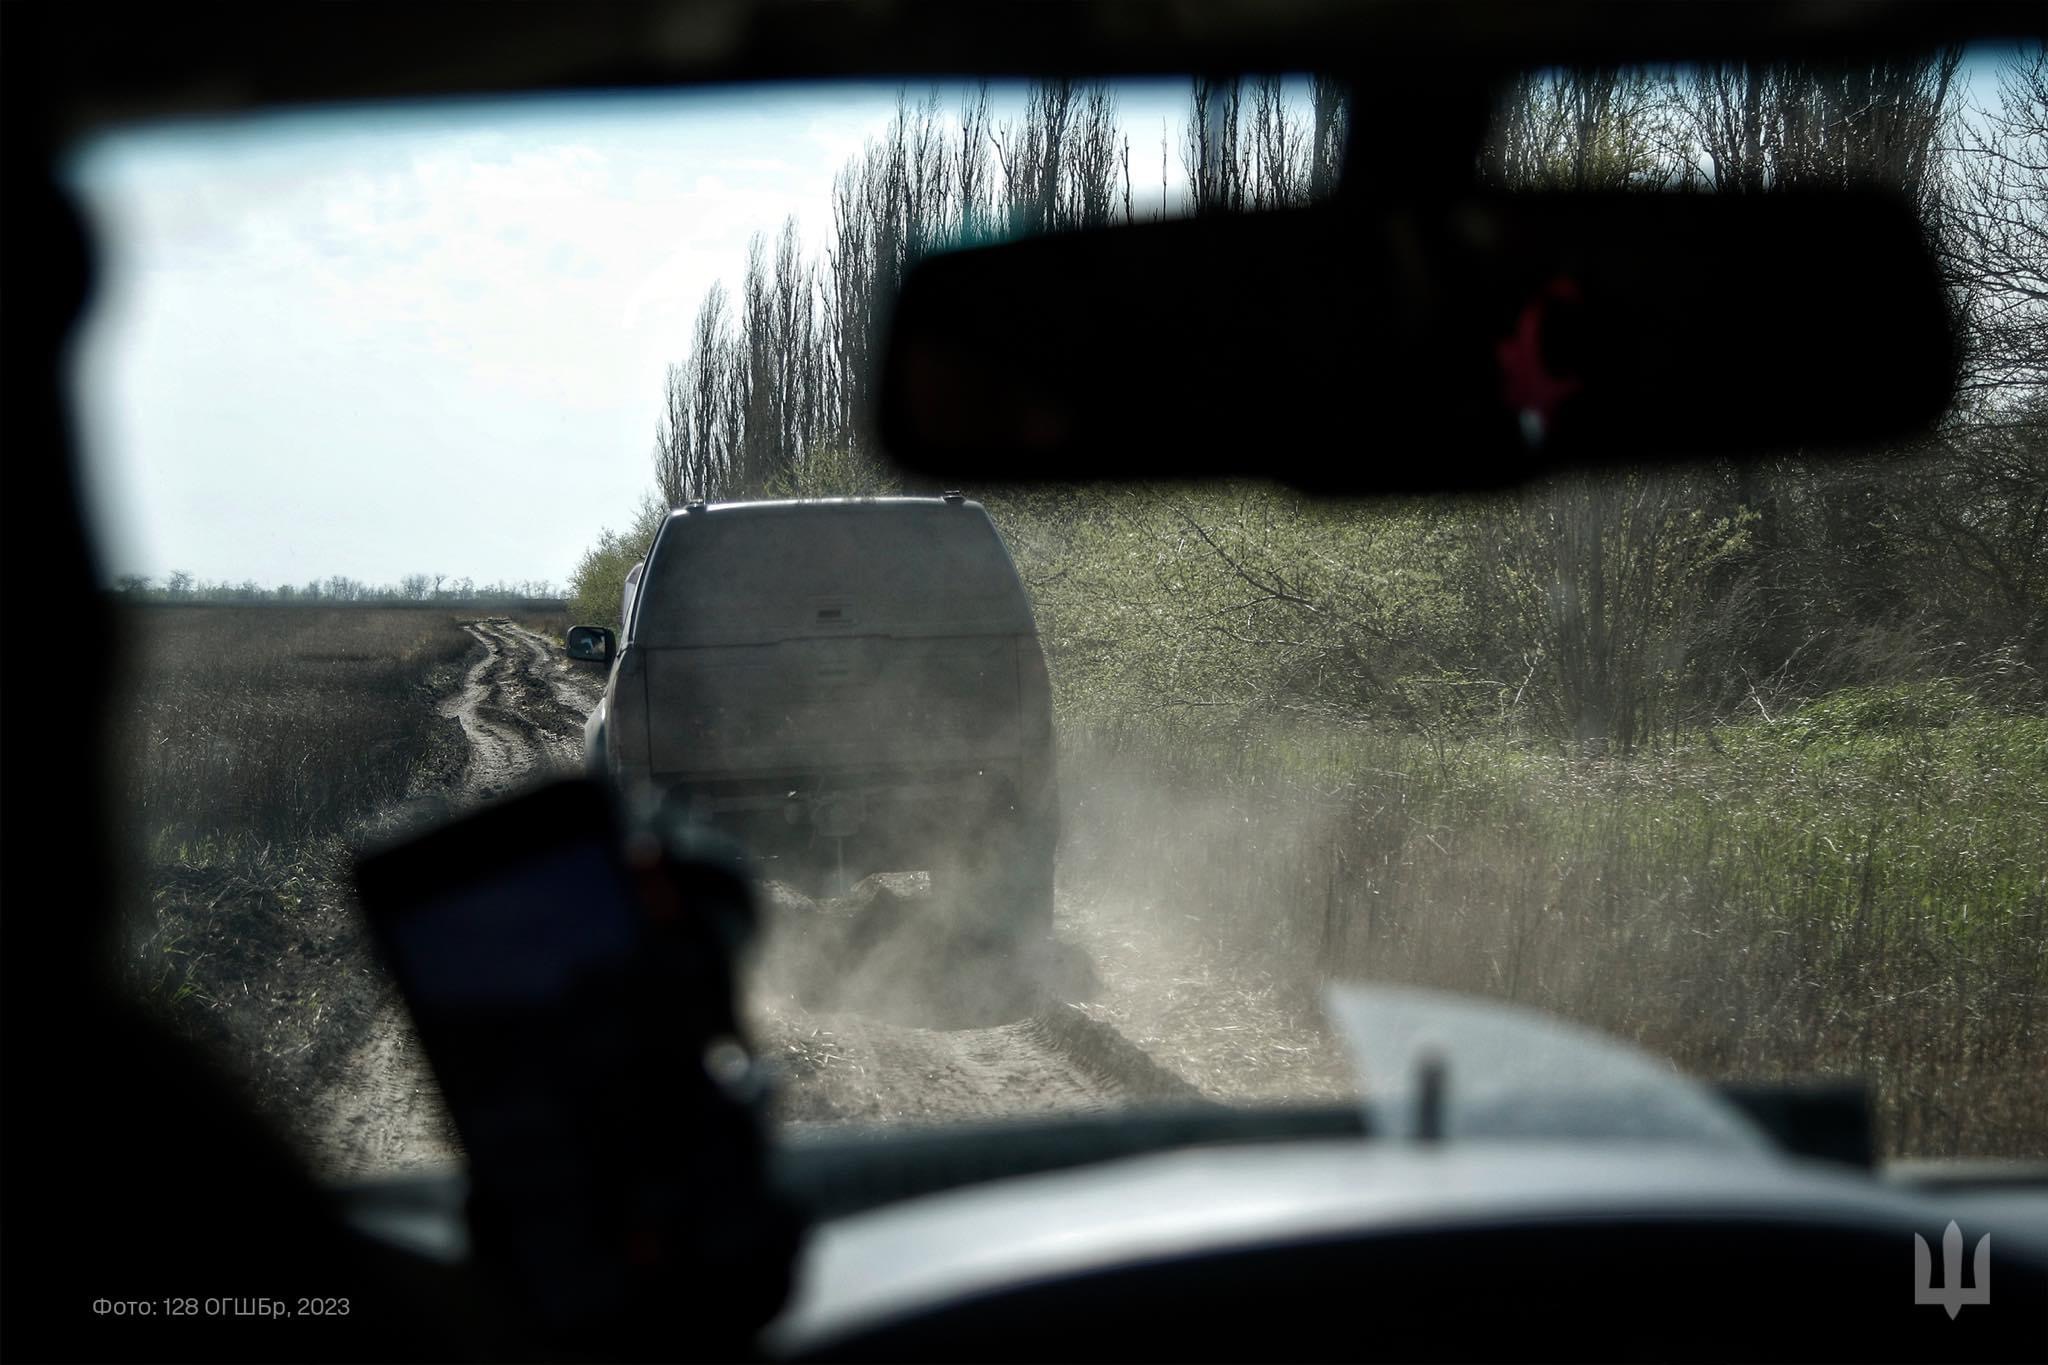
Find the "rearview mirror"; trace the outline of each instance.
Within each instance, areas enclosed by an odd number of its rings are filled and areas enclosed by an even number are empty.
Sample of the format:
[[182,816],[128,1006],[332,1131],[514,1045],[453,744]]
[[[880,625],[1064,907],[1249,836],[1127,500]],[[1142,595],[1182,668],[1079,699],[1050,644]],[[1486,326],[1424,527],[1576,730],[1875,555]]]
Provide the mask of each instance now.
[[614,659],[616,645],[614,633],[608,628],[593,626],[574,626],[565,635],[566,652],[571,660],[604,664],[608,666]]
[[1926,430],[1950,401],[1956,365],[1944,289],[1908,204],[1868,192],[1728,197],[1676,194],[1485,195],[1380,209],[1346,205],[1100,230],[931,256],[912,271],[898,302],[881,383],[879,425],[890,456],[915,474],[950,483],[1264,474],[1321,491],[1386,492],[1513,484],[1555,467],[1852,446]]

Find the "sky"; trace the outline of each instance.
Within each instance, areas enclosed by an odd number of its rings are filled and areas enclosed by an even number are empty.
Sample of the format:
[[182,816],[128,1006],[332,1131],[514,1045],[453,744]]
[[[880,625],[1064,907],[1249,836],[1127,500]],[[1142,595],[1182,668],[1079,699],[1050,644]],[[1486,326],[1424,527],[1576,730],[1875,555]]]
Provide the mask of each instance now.
[[[831,179],[894,114],[898,84],[844,83],[344,109],[158,125],[108,134],[79,150],[67,172],[98,238],[101,283],[72,355],[72,384],[102,574],[299,584],[336,575],[384,585],[413,573],[563,584],[602,526],[622,527],[651,483],[650,451],[665,367],[685,357],[690,321],[710,285],[738,286],[748,238],[794,216],[810,254],[829,231]],[[1176,140],[1166,170],[1173,196],[1184,188],[1177,147],[1188,83],[1150,80],[1118,87],[1140,211],[1158,203],[1162,132]],[[1973,104],[1990,98],[1999,51],[1978,50],[1965,73]],[[1022,85],[993,89],[997,122],[1022,108]],[[942,87],[942,107],[958,110],[967,89]]]
[[[739,284],[748,237],[795,216],[808,253],[823,244],[833,175],[893,116],[898,85],[846,84],[385,107],[162,125],[110,134],[79,150],[67,170],[96,236],[101,282],[72,356],[72,384],[102,573],[278,584],[341,575],[379,585],[418,572],[491,581],[565,580],[602,525],[622,526],[651,480],[650,452],[665,366],[684,357],[691,318],[711,283]],[[1157,200],[1161,123],[1178,124],[1188,100],[1185,81],[1120,86],[1138,194]],[[1020,88],[995,90],[997,121],[1022,105]],[[945,87],[941,103],[957,110],[965,90]]]

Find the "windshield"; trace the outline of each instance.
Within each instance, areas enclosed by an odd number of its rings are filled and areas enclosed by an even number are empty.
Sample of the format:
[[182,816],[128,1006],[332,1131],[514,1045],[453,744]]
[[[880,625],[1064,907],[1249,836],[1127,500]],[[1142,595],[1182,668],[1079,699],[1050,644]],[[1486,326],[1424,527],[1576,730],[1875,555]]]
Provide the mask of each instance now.
[[[1916,204],[1949,282],[1964,346],[1961,396],[1937,431],[1903,447],[1566,477],[1487,497],[1322,501],[1274,484],[926,488],[898,473],[871,433],[889,298],[919,257],[960,243],[1188,214],[1279,210],[1329,195],[1344,159],[1347,93],[1324,79],[813,86],[317,113],[106,134],[69,166],[103,252],[100,288],[72,369],[101,559],[132,645],[116,740],[132,891],[121,967],[137,995],[241,1069],[256,1099],[329,1176],[375,1175],[451,1159],[458,1148],[407,1020],[353,908],[348,861],[424,803],[459,811],[573,773],[677,801],[752,857],[767,931],[747,967],[744,1015],[786,1132],[1106,1109],[1198,1096],[1234,1104],[1356,1102],[1361,1084],[1322,1008],[1329,983],[1356,979],[1495,997],[1613,1035],[1704,1081],[1863,1078],[1889,1155],[2044,1154],[2048,987],[2048,65],[2037,47],[1970,50],[1873,67],[1532,72],[1505,86],[1476,179],[1505,187],[1740,193],[1876,183]],[[1369,436],[1372,418],[1335,391],[1322,399],[1335,446]],[[563,636],[580,624],[616,633],[609,668],[571,661]],[[1146,319],[1104,310],[1071,323],[1156,347]]]

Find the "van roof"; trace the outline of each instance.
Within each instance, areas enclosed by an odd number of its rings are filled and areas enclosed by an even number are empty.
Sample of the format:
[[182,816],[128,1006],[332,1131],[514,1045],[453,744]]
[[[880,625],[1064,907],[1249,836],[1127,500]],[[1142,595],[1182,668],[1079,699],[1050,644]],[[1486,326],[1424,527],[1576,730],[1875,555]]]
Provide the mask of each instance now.
[[891,496],[791,499],[766,499],[746,501],[695,503],[671,511],[670,517],[715,514],[729,516],[789,515],[836,509],[868,507],[907,508],[924,507],[957,511],[964,509],[985,510],[978,501],[930,496]]
[[906,497],[785,500],[704,505],[671,514],[651,554],[637,597],[631,639],[655,648],[746,645],[833,635],[948,636],[1036,633],[1028,597],[999,533],[981,504],[955,498]]

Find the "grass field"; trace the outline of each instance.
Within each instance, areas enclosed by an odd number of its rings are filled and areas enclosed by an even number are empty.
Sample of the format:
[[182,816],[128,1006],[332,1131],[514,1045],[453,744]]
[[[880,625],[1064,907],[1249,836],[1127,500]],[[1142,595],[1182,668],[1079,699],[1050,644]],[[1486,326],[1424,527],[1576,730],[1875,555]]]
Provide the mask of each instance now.
[[335,608],[148,607],[131,610],[134,683],[120,717],[116,753],[123,755],[127,806],[152,858],[189,863],[213,861],[335,830],[349,819],[402,794],[435,720],[428,687],[433,671],[462,659],[474,644],[449,613],[415,609]]
[[124,609],[130,673],[117,694],[112,766],[129,857],[135,861],[121,968],[134,990],[225,1060],[277,1122],[289,1130],[302,1118],[310,1090],[357,1041],[386,988],[366,949],[346,890],[348,827],[380,806],[459,774],[463,748],[454,722],[437,716],[436,695],[453,685],[474,642],[447,611],[399,608],[149,606]]
[[1353,976],[1476,991],[1537,1005],[1638,1041],[1701,1076],[1758,1080],[1854,1075],[1874,1083],[1883,1148],[1897,1154],[2043,1154],[2048,1122],[2048,719],[1989,710],[1952,685],[1840,692],[1775,723],[1725,726],[1659,756],[1599,763],[1548,756],[1492,739],[1436,747],[1416,738],[1334,729],[1311,734],[1258,724],[1231,735],[1126,731],[1065,736],[1071,872],[1182,915],[1221,952],[1272,960],[1309,1002],[1324,979]]
[[579,624],[604,624],[600,622],[583,622],[576,619],[570,611],[555,612],[516,612],[512,617],[517,623],[553,640],[563,641],[571,626]]
[[[1254,722],[1169,730],[1157,724],[1063,729],[1064,884],[1156,910],[1222,960],[1257,961],[1304,1012],[1329,978],[1366,977],[1481,992],[1530,1003],[1632,1038],[1699,1075],[1755,1080],[1853,1075],[1874,1083],[1885,1150],[1901,1154],[2041,1154],[2048,1127],[2048,719],[1983,703],[1958,684],[1843,690],[1769,723],[1724,725],[1634,760],[1570,760],[1494,737],[1437,742],[1367,729]],[[370,810],[459,772],[462,742],[434,707],[475,646],[449,614],[413,609],[133,608],[134,678],[118,720],[127,830],[142,865],[126,967],[137,989],[248,1065],[256,1091],[287,1121],[310,1078],[351,1044],[381,990],[346,905],[344,830]]]

